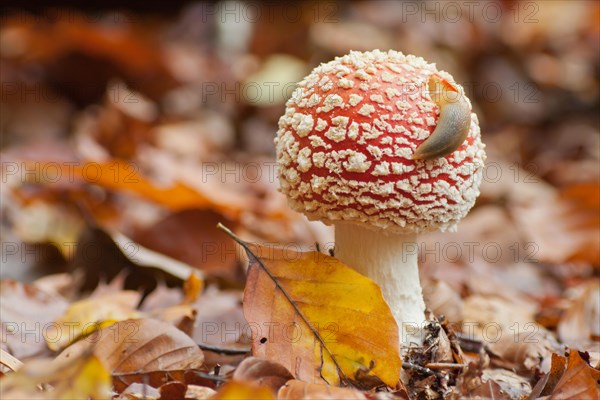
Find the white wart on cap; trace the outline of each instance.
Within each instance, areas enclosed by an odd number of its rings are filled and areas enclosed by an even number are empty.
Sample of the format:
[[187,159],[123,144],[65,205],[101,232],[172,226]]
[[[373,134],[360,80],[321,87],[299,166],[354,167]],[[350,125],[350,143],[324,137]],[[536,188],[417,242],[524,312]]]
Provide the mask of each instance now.
[[286,106],[285,114],[279,119],[279,129],[275,140],[279,167],[280,189],[287,197],[292,208],[307,215],[309,219],[322,221],[329,224],[343,221],[396,234],[416,233],[433,230],[454,230],[457,222],[467,214],[478,197],[485,155],[476,114],[471,114],[471,125],[465,142],[449,155],[431,160],[412,160],[416,148],[428,138],[437,126],[440,111],[427,90],[427,81],[434,74],[453,85],[464,96],[464,91],[447,72],[441,71],[421,58],[394,51],[384,52],[377,50],[370,52],[353,52],[316,68],[300,82]]

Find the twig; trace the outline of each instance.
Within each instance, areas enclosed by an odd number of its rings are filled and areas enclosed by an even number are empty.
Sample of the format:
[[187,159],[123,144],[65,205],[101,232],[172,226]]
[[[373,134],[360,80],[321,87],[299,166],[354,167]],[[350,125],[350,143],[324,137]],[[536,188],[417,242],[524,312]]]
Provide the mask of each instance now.
[[205,379],[217,382],[227,382],[229,379],[222,376],[213,375],[208,373],[196,370],[194,370],[193,373],[198,376]]
[[334,364],[338,372],[341,382],[347,386],[351,386],[351,382],[348,378],[331,351],[326,345],[324,340],[316,329],[301,311],[296,304],[277,279],[266,266],[261,259],[252,252],[248,244],[238,237],[229,229],[220,223],[218,223],[217,228],[222,230],[243,247],[246,252],[247,252],[251,262],[255,260],[265,273],[267,274],[294,309],[297,314],[303,321],[311,331],[316,338],[320,343],[323,349],[327,352]]
[[413,370],[426,375],[433,375],[440,379],[444,379],[444,375],[440,373],[432,370],[426,367],[421,366],[414,364],[406,362],[402,362],[402,368],[407,369]]
[[425,367],[433,370],[450,369],[461,369],[467,367],[467,365],[465,364],[451,363],[429,363],[425,365]]
[[201,343],[203,344],[198,344],[198,347],[203,350],[214,352],[223,355],[243,355],[251,352],[251,348],[227,348]]

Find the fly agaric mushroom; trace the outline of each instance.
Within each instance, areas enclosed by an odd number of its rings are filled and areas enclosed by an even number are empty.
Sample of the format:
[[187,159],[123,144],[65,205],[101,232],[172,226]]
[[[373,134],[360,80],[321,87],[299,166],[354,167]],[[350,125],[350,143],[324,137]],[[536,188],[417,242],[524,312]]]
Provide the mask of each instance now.
[[421,58],[394,51],[384,52],[377,50],[370,52],[354,52],[319,66],[301,81],[288,102],[275,139],[279,169],[280,191],[287,195],[290,206],[308,217],[335,226],[335,256],[349,266],[372,279],[379,285],[399,327],[401,344],[419,343],[425,308],[418,273],[417,234],[438,229],[452,231],[473,205],[478,195],[485,155],[477,119],[463,90],[448,73],[441,71]]

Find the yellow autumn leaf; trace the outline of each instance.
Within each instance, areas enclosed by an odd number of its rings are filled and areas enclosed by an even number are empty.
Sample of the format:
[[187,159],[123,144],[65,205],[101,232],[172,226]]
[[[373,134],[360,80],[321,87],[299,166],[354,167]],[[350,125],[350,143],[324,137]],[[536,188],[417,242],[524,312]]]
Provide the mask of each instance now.
[[[18,372],[10,374],[3,378],[0,393],[2,399],[32,399],[53,400],[92,399],[97,400],[111,398],[112,379],[110,373],[98,358],[91,353],[87,352],[78,357],[60,362],[53,360],[35,360],[25,364]],[[43,391],[39,390],[39,384],[48,384],[53,389]]]
[[122,291],[115,293],[108,293],[78,301],[70,305],[64,315],[43,331],[44,338],[49,348],[54,351],[60,350],[74,342],[116,322],[133,318],[138,318],[141,314],[135,309],[140,300],[140,293],[133,291]]
[[209,398],[213,400],[275,400],[274,394],[269,387],[258,386],[249,382],[235,381],[230,381],[222,386],[215,395]]
[[397,326],[377,284],[332,257],[316,252],[305,253],[269,247],[249,245],[229,232],[246,250],[250,261],[244,297],[244,313],[252,333],[252,349],[255,356],[277,362],[289,369],[298,380],[315,383],[345,384],[375,376],[389,386],[395,386],[400,379],[401,361],[399,355]]

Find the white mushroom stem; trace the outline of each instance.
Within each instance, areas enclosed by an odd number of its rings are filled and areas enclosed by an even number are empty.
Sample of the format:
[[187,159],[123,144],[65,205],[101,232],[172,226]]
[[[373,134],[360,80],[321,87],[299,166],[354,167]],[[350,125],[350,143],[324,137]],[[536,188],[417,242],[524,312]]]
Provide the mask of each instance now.
[[422,344],[421,332],[425,319],[425,307],[419,278],[418,265],[418,254],[415,234],[402,235],[386,234],[381,231],[370,230],[354,224],[340,222],[335,224],[335,257],[362,274],[370,278],[380,286],[383,296],[390,308],[398,325],[400,344],[403,348],[402,354],[409,345]]

